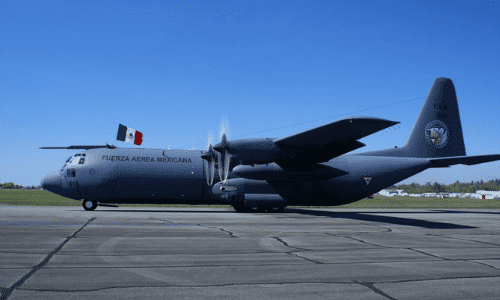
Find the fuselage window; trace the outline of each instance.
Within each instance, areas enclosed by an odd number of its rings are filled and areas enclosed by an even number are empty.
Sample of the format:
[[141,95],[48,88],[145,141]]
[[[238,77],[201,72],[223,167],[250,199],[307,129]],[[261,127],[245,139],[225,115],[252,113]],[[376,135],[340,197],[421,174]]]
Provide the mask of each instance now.
[[79,164],[84,164],[85,160],[86,159],[82,157],[81,159],[80,157]]

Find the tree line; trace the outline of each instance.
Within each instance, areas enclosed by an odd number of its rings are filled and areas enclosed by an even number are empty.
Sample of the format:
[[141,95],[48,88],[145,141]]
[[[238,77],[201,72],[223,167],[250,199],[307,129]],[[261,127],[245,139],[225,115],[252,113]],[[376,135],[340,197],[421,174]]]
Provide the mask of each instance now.
[[483,180],[477,181],[465,182],[461,182],[457,181],[451,184],[442,184],[435,182],[434,183],[428,182],[425,184],[421,185],[417,183],[394,185],[387,189],[400,189],[409,194],[436,193],[473,193],[478,190],[495,191],[500,191],[500,179],[495,179],[484,182]]
[[24,186],[16,184],[15,184],[12,182],[7,182],[5,183],[0,183],[0,189],[41,189],[41,187],[40,185],[36,186]]

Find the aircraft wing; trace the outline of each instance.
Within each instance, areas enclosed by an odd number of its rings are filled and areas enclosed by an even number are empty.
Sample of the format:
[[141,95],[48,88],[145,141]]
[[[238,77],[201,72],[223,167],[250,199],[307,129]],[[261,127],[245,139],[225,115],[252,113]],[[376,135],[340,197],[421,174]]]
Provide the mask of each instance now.
[[39,149],[84,149],[84,150],[100,148],[106,148],[113,149],[117,146],[105,144],[107,145],[75,145],[64,147],[39,147]]
[[294,149],[297,153],[291,160],[304,163],[313,163],[324,162],[341,155],[362,147],[366,145],[357,140],[399,123],[394,121],[373,117],[352,117],[343,119],[296,134],[276,140],[273,142],[280,147],[284,147]]
[[276,140],[273,142],[279,146],[286,146],[306,149],[307,148],[314,148],[324,146],[335,141],[350,140],[357,140],[399,123],[394,121],[373,117],[353,117],[343,119],[296,134]]
[[500,154],[494,154],[490,155],[467,156],[451,157],[433,158],[429,159],[433,167],[447,167],[458,164],[471,165],[479,164],[493,161],[500,160]]

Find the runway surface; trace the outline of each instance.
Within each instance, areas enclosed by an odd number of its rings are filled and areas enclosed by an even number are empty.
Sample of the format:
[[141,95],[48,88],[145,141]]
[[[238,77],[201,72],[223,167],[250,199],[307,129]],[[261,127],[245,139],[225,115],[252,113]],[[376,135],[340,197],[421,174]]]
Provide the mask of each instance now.
[[257,213],[244,214],[221,208],[112,208],[98,207],[96,211],[88,212],[79,207],[17,207],[0,205],[0,283],[1,299],[142,299],[146,298],[197,299],[473,299],[500,299],[500,210],[407,210],[285,209],[284,213],[275,214]]

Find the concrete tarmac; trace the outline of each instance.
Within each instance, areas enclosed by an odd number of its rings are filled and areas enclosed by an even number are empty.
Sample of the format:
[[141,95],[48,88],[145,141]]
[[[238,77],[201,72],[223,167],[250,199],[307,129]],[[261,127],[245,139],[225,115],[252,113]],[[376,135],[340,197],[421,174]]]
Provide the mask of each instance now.
[[0,209],[0,285],[1,299],[142,299],[146,298],[187,299],[500,299],[500,210],[482,210],[306,209],[285,209],[284,213],[237,213],[230,209],[193,207],[189,208],[116,208],[98,207],[96,211],[88,212],[79,207],[19,207],[3,205]]

